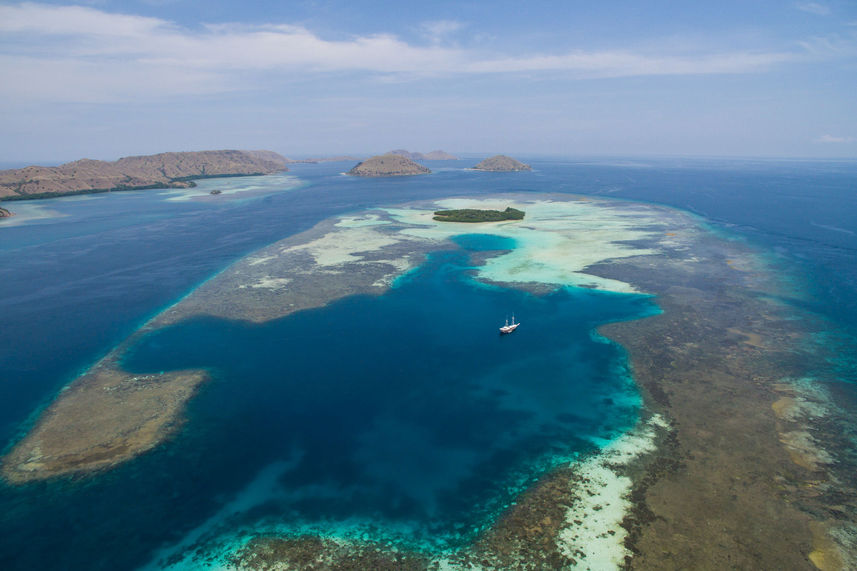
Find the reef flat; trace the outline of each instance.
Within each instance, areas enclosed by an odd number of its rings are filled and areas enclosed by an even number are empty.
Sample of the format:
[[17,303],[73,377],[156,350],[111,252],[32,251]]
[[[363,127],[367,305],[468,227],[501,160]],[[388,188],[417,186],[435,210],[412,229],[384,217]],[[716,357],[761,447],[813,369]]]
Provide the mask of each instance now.
[[[692,261],[657,257],[613,262],[590,269],[602,275],[626,279],[655,294],[664,313],[642,321],[615,323],[600,328],[602,333],[628,347],[636,380],[650,410],[658,411],[671,421],[672,433],[668,445],[659,448],[642,472],[634,478],[632,496],[636,505],[626,520],[631,569],[726,568],[846,569],[855,567],[857,494],[851,484],[854,461],[844,456],[850,448],[839,431],[844,413],[834,404],[834,398],[811,379],[800,378],[809,370],[823,370],[819,348],[811,346],[812,331],[827,328],[818,319],[781,300],[795,297],[779,282],[780,270],[767,265],[742,243],[724,240],[706,232],[694,240]],[[657,264],[659,272],[646,271],[646,264]]]
[[535,291],[571,285],[633,293],[632,285],[615,280],[606,280],[584,272],[586,266],[606,259],[645,254],[653,251],[629,243],[656,235],[663,214],[629,204],[546,198],[538,200],[501,197],[497,199],[451,199],[348,215],[319,223],[310,230],[268,246],[235,263],[156,316],[61,392],[27,436],[4,458],[2,473],[7,480],[20,483],[65,475],[82,475],[111,467],[147,451],[169,437],[181,422],[184,405],[207,375],[202,371],[168,371],[155,377],[135,375],[122,369],[121,357],[142,335],[192,317],[209,316],[259,323],[276,319],[297,311],[319,307],[339,298],[360,294],[379,295],[388,289],[396,278],[419,265],[429,251],[455,247],[449,238],[469,231],[470,224],[433,221],[435,210],[465,207],[494,208],[498,201],[532,211],[531,220],[484,223],[480,231],[517,240],[516,249],[488,259],[477,273],[482,280]]
[[[516,207],[527,212],[527,220],[480,223],[479,232],[512,240],[514,249],[471,253],[474,279],[539,294],[564,286],[655,295],[663,314],[641,320],[609,324],[599,331],[627,347],[645,403],[638,426],[620,439],[604,443],[601,451],[547,473],[534,483],[467,547],[441,554],[410,551],[370,538],[248,533],[226,550],[205,553],[205,544],[190,549],[231,568],[355,567],[394,568],[665,568],[847,568],[848,545],[856,502],[834,449],[820,446],[833,438],[819,432],[820,420],[837,414],[829,395],[815,394],[794,379],[805,370],[807,322],[795,321],[793,309],[775,300],[784,292],[749,246],[714,235],[687,214],[666,208],[627,202],[529,194],[449,199],[371,210],[323,221],[310,230],[268,246],[234,263],[160,314],[57,397],[33,429],[4,460],[3,475],[15,483],[101,471],[144,452],[171,436],[182,422],[184,407],[205,378],[204,371],[167,371],[157,376],[139,376],[122,370],[122,355],[142,334],[202,315],[261,323],[357,294],[380,295],[433,251],[456,247],[451,238],[471,232],[472,224],[432,221],[435,209]],[[89,423],[71,446],[67,432],[85,419]],[[121,390],[141,397],[111,399]]]
[[205,371],[172,371],[156,375],[131,375],[116,367],[114,358],[107,358],[74,382],[42,416],[38,423],[4,460],[3,475],[9,482],[17,484],[68,474],[106,469],[132,458],[155,447],[182,425],[184,405],[208,377]]

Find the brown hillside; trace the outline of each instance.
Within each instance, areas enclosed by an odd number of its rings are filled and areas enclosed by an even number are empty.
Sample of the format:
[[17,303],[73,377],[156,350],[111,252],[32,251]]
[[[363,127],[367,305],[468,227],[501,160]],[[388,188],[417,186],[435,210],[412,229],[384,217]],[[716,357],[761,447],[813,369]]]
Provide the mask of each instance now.
[[125,157],[113,162],[84,159],[53,167],[31,166],[20,169],[0,171],[0,199],[36,198],[55,195],[140,188],[191,186],[190,179],[217,176],[265,174],[286,170],[287,159],[270,151],[253,151],[220,150],[212,151],[163,153],[154,155]]

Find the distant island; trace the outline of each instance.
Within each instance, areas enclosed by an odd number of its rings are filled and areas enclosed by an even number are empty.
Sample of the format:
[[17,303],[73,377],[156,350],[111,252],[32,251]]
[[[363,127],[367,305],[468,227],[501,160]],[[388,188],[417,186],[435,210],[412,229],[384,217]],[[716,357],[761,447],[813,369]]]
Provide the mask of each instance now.
[[170,152],[153,155],[125,157],[113,162],[84,159],[53,167],[36,166],[0,171],[0,200],[14,200],[43,198],[75,194],[154,188],[186,188],[195,186],[192,179],[232,176],[263,175],[288,170],[286,166],[289,160],[272,151],[215,150],[194,152]]
[[394,154],[406,157],[414,161],[429,160],[459,160],[458,157],[441,150],[432,151],[428,153],[412,152],[402,149],[391,150],[389,154]]
[[13,213],[12,213],[4,208],[0,207],[0,218],[5,218],[13,216]]
[[448,222],[463,222],[468,223],[491,222],[510,220],[522,220],[526,212],[509,207],[502,211],[496,210],[466,209],[446,210],[434,211],[433,220]]
[[397,154],[387,153],[389,154],[374,156],[358,164],[347,173],[352,176],[373,177],[406,176],[411,175],[428,174],[432,172],[429,169],[421,165],[406,157]]
[[505,155],[496,155],[482,161],[472,168],[479,170],[498,172],[525,171],[532,170],[531,166],[523,163]]

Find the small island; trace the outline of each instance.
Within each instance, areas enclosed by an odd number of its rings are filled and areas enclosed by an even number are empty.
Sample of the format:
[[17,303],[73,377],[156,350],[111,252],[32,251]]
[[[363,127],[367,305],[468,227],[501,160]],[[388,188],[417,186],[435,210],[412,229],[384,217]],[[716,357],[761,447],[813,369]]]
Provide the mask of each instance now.
[[418,164],[406,157],[391,153],[389,154],[374,156],[358,164],[346,174],[354,176],[373,177],[405,176],[431,173],[430,169]]
[[0,219],[9,217],[13,216],[13,213],[8,210],[4,208],[0,207]]
[[473,167],[475,170],[479,170],[497,172],[531,171],[532,167],[505,155],[496,155],[482,161]]
[[526,212],[508,207],[502,211],[496,210],[464,209],[435,211],[433,219],[437,221],[452,222],[477,223],[482,222],[493,222],[509,220],[522,220]]

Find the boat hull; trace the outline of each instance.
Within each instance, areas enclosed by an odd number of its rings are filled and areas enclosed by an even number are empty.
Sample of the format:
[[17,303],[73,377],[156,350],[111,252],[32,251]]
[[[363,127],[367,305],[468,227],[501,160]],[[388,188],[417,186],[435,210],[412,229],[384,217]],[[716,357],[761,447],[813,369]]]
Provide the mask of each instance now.
[[499,328],[500,333],[501,335],[508,334],[509,334],[515,331],[519,325],[520,324],[515,324],[511,325],[505,326]]

